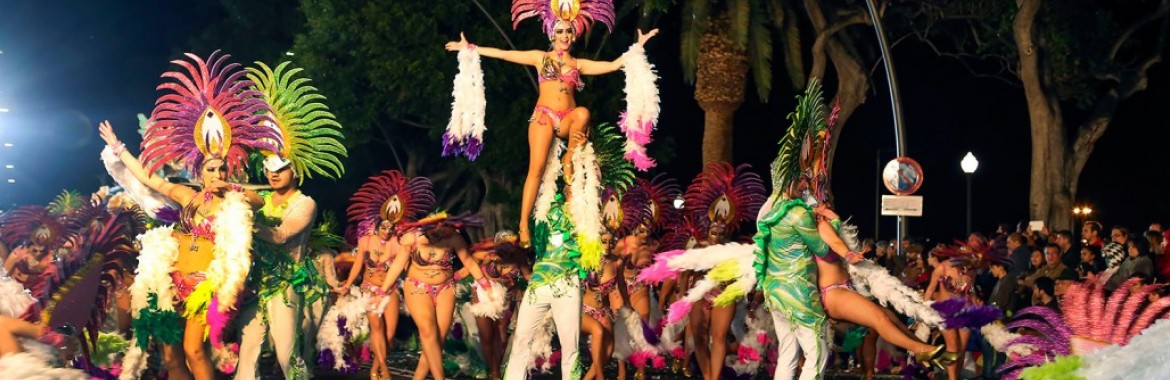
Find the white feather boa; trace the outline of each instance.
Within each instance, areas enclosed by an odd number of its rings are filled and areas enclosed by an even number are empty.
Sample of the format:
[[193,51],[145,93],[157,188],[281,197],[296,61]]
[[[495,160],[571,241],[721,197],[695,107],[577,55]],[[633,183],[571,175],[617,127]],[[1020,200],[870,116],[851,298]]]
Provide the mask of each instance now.
[[[621,307],[616,314],[616,319],[613,323],[615,348],[614,349],[614,357],[620,359],[627,359],[639,355],[647,358],[658,355],[659,351],[658,347],[651,345],[644,335],[641,318],[636,312],[628,307]],[[640,363],[635,366],[645,366],[646,363]]]
[[565,142],[559,139],[554,139],[553,144],[548,154],[533,213],[533,218],[538,222],[548,222],[548,214],[558,192],[557,183],[558,178],[562,175],[562,164],[560,158],[563,154],[566,147]]
[[125,190],[127,195],[147,213],[151,218],[157,218],[157,212],[163,208],[180,209],[179,205],[164,195],[148,187],[136,178],[114,153],[110,147],[106,146],[101,153],[101,159],[109,175],[113,178],[115,182]]
[[253,213],[246,201],[243,193],[232,191],[226,193],[214,220],[212,228],[215,234],[214,258],[207,267],[207,278],[216,288],[217,305],[218,311],[226,313],[235,308],[238,294],[243,288],[251,267],[251,253],[253,233]]
[[3,267],[0,267],[0,315],[3,315],[15,318],[20,318],[28,309],[32,305],[37,302],[28,289],[25,288],[21,283],[10,277],[5,273]]
[[[527,342],[516,342],[513,344],[529,344],[530,352],[530,360],[526,367],[530,371],[535,369],[542,373],[548,373],[554,363],[549,359],[552,357],[553,349],[551,344],[553,336],[555,332],[555,324],[550,310],[540,317],[535,330],[531,341]],[[537,359],[543,359],[541,365],[538,367]]]
[[[341,298],[330,308],[317,332],[317,348],[319,352],[331,352],[334,359],[334,371],[346,371],[349,367],[343,357],[347,351],[346,344],[359,344],[368,336],[369,328],[366,310],[368,305],[371,301],[369,294],[365,294],[357,287],[352,287],[349,293]],[[345,322],[344,332],[339,325],[338,321],[344,317]],[[350,338],[346,339],[347,331]]]
[[[130,285],[132,317],[137,319],[148,304],[148,296],[152,294],[156,296],[156,307],[160,310],[174,312],[174,303],[173,282],[170,276],[171,269],[178,256],[179,246],[178,239],[173,236],[173,226],[165,226],[152,229],[137,237],[141,248],[139,252],[135,281]],[[135,337],[122,361],[122,371],[118,377],[122,380],[138,379],[146,368],[149,360],[149,353],[139,348]]]
[[485,289],[480,285],[478,281],[473,283],[472,288],[476,293],[477,298],[477,302],[467,305],[467,310],[476,317],[484,317],[496,320],[502,317],[503,313],[507,307],[507,288],[499,282],[490,279],[492,285],[489,289]]
[[[752,290],[756,284],[755,272],[752,266],[755,256],[754,252],[756,248],[755,244],[729,243],[688,250],[670,259],[667,264],[670,269],[680,272],[685,270],[698,271],[708,271],[706,276],[692,288],[684,299],[691,303],[697,302],[709,291],[723,282],[731,281],[724,291],[730,290],[738,294],[746,294]],[[721,273],[713,269],[725,267],[734,269],[734,273]],[[675,316],[667,319],[677,320]]]
[[[682,335],[686,326],[689,322],[689,315],[677,323],[671,324],[666,324],[665,321],[659,337],[660,342],[659,347],[661,352],[668,353],[677,359],[681,359],[685,358],[684,343],[688,336]],[[680,338],[685,341],[679,341]]]
[[[484,133],[486,129],[484,120],[485,116],[486,102],[484,82],[484,76],[481,66],[481,59],[477,49],[471,48],[466,48],[459,51],[457,55],[459,71],[454,79],[452,113],[444,138],[451,140],[443,142],[453,146],[466,147],[473,144],[482,144]],[[477,151],[467,156],[474,161]],[[446,148],[443,153],[448,153]]]
[[[856,264],[845,264],[858,293],[875,299],[883,306],[892,306],[898,311],[904,314],[935,328],[942,328],[944,320],[922,297],[920,293],[906,286],[898,279],[894,277],[884,268],[869,260],[865,260]],[[856,227],[844,222],[839,229],[839,236],[846,245],[852,250],[857,251],[861,249]]]
[[1002,352],[1012,357],[1025,356],[1030,354],[1036,350],[1035,346],[1030,344],[1017,344],[1007,347],[1007,343],[1020,337],[1021,335],[1007,330],[1003,324],[999,322],[995,322],[983,326],[979,329],[983,336],[994,349],[998,352]]
[[619,123],[622,131],[626,134],[627,140],[624,147],[626,158],[632,161],[639,170],[647,170],[655,165],[654,161],[647,156],[645,145],[652,141],[652,133],[656,126],[661,109],[660,105],[659,90],[656,85],[657,75],[653,65],[648,62],[643,46],[636,44],[631,46],[627,52],[623,54],[622,59],[624,63],[622,68],[626,76],[625,88],[627,107]]
[[130,287],[132,316],[138,318],[141,311],[147,307],[148,296],[152,294],[156,295],[157,303],[156,307],[164,311],[174,311],[174,302],[173,283],[170,273],[178,257],[179,245],[178,239],[174,237],[173,226],[164,226],[149,230],[138,237],[141,248],[139,252],[135,280]]
[[[733,369],[739,375],[757,374],[760,365],[767,356],[768,348],[772,342],[771,338],[776,333],[771,316],[763,307],[758,307],[755,311],[746,316],[745,321],[747,328],[745,334],[739,341],[740,345],[739,352],[730,352],[725,360],[725,365]],[[739,354],[744,354],[742,358]]]
[[20,339],[20,344],[26,350],[23,352],[11,353],[0,356],[0,378],[7,379],[38,380],[85,380],[90,377],[83,371],[71,368],[62,368],[56,365],[59,361],[56,356],[56,349],[39,342],[27,339]]
[[577,242],[582,254],[580,264],[585,270],[594,271],[599,269],[602,252],[601,236],[603,229],[601,218],[601,201],[600,197],[602,189],[600,171],[592,144],[586,141],[576,148],[571,160],[573,167],[573,176],[571,186],[571,196],[567,204],[569,214],[572,219],[575,230]]

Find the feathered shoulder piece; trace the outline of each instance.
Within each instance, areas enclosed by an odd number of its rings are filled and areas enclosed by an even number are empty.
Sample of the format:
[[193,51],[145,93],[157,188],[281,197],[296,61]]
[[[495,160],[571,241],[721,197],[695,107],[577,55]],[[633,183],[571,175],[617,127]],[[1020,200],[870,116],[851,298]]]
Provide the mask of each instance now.
[[387,170],[369,178],[350,199],[351,204],[347,209],[347,215],[351,226],[357,226],[358,236],[364,236],[374,230],[379,222],[383,220],[396,224],[417,220],[435,207],[436,203],[431,181],[425,177],[408,178],[396,170]]
[[67,242],[76,242],[78,238],[76,230],[68,228],[67,221],[61,217],[51,213],[43,206],[23,206],[4,213],[0,216],[0,240],[10,247],[15,247],[25,243],[31,243],[44,246],[48,249],[53,250],[62,246]]
[[252,89],[253,83],[244,77],[245,73],[237,63],[226,63],[230,56],[215,51],[205,60],[193,54],[185,54],[190,60],[173,60],[183,71],[168,71],[161,76],[170,80],[159,85],[157,89],[165,93],[157,100],[143,137],[141,158],[149,172],[155,172],[169,162],[178,160],[193,179],[198,179],[200,166],[208,159],[223,159],[231,176],[242,174],[249,152],[255,150],[280,151],[282,143],[280,132],[268,126],[270,109],[258,92]]
[[[640,178],[636,179],[635,184],[626,195],[627,197],[634,195],[628,208],[646,208],[649,212],[649,218],[638,222],[649,221],[647,226],[652,231],[656,231],[660,228],[676,222],[679,218],[679,212],[673,206],[674,200],[683,194],[675,180],[667,177],[662,173],[650,180]],[[645,203],[641,204],[632,203],[636,200]]]
[[812,78],[804,93],[797,96],[797,109],[788,115],[791,124],[779,142],[779,153],[771,165],[772,184],[773,192],[780,192],[802,175],[812,175],[809,159],[816,148],[811,144],[817,140],[811,137],[822,131],[826,130],[825,107],[821,85],[817,78]]
[[341,142],[343,138],[340,125],[324,103],[325,99],[310,82],[309,78],[297,76],[303,69],[290,66],[291,62],[282,62],[273,69],[261,62],[255,62],[256,67],[247,68],[247,78],[254,84],[255,89],[271,108],[271,121],[282,137],[283,144],[276,158],[269,157],[264,166],[269,170],[278,170],[290,164],[299,182],[315,173],[333,179],[339,178],[345,171],[340,159],[348,154]]
[[616,15],[612,0],[513,0],[511,10],[514,30],[521,21],[533,17],[539,17],[542,22],[542,30],[551,38],[554,34],[554,28],[557,22],[567,22],[572,26],[575,37],[580,37],[584,32],[589,30],[594,22],[601,22],[611,31],[614,24]]
[[980,243],[972,244],[962,241],[956,241],[954,245],[943,245],[934,249],[932,253],[943,259],[950,261],[954,265],[965,268],[971,268],[984,267],[991,262],[987,260],[999,260],[999,258],[1006,255],[1006,252],[1000,252],[992,250],[989,245]]
[[734,168],[728,162],[709,164],[704,171],[692,181],[685,194],[685,213],[690,214],[695,221],[699,221],[704,227],[721,226],[727,235],[733,235],[742,223],[754,221],[755,217],[766,199],[766,193],[763,182],[759,175],[750,171],[751,166],[746,163]]

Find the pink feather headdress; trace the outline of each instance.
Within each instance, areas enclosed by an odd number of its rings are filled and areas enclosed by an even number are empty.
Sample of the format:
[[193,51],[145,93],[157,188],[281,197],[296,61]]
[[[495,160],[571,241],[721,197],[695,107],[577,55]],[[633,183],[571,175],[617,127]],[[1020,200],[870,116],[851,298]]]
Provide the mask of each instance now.
[[[659,229],[677,222],[681,215],[674,207],[672,202],[683,193],[674,179],[665,177],[662,173],[650,180],[639,178],[635,180],[635,184],[627,192],[625,197],[633,197],[629,206],[625,206],[626,202],[623,201],[623,207],[639,208],[648,210],[650,217],[638,221],[639,225],[642,221],[649,221],[647,226],[651,232],[655,232]],[[634,203],[635,199],[639,203]]]
[[193,62],[178,60],[170,61],[186,70],[164,72],[161,77],[172,79],[159,85],[157,89],[165,92],[157,101],[143,138],[141,158],[150,172],[156,171],[169,162],[180,161],[192,179],[200,178],[199,169],[207,159],[223,159],[230,175],[240,174],[247,162],[248,150],[280,151],[283,141],[280,132],[265,123],[271,123],[270,108],[253,88],[253,83],[245,78],[245,72],[238,63],[226,63],[230,56],[215,51],[205,60],[191,53],[184,54]]
[[615,19],[615,9],[611,0],[513,0],[511,10],[514,30],[522,20],[539,16],[542,22],[542,29],[549,37],[553,36],[556,23],[562,21],[569,23],[573,29],[576,37],[580,37],[583,33],[589,30],[594,22],[602,22],[611,32]]
[[704,230],[715,224],[723,225],[728,236],[732,236],[742,223],[754,221],[756,216],[767,197],[763,182],[759,175],[749,171],[752,167],[747,163],[734,168],[728,162],[710,163],[703,172],[694,179],[684,195],[686,204],[685,213],[689,214],[696,221],[703,223]]
[[410,222],[415,221],[424,216],[435,207],[435,199],[431,181],[425,177],[408,178],[396,170],[386,170],[376,176],[372,176],[350,199],[351,205],[346,209],[350,226],[358,226],[354,240],[373,231],[381,219],[397,224],[402,221]]

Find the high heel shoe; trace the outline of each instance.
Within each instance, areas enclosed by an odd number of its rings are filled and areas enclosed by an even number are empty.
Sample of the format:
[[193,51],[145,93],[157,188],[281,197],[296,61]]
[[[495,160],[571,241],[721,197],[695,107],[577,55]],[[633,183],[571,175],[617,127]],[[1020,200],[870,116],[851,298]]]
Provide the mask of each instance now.
[[955,352],[951,352],[947,351],[949,352],[944,352],[936,358],[935,358],[930,362],[939,369],[944,369],[954,363],[959,359],[959,353]]
[[914,353],[915,361],[925,366],[931,366],[935,360],[941,356],[944,352],[944,346],[940,345],[935,347],[936,348],[926,351],[918,352]]
[[690,367],[689,362],[688,364],[684,364],[682,367],[683,374],[686,378],[690,378],[694,375]]
[[682,361],[679,359],[674,359],[672,363],[671,370],[673,374],[677,374],[681,371],[682,367]]

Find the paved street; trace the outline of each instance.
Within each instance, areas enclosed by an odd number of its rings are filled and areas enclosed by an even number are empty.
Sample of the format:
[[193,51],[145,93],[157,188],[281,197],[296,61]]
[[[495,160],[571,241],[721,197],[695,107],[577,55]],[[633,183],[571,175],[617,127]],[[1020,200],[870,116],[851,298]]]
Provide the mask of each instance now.
[[[394,379],[409,379],[417,362],[417,355],[403,352],[394,352],[390,358]],[[368,371],[364,369],[356,374],[318,373],[316,378],[320,379],[341,380],[369,379]],[[652,370],[648,374],[647,379],[688,379],[682,375],[674,374],[667,370],[656,371]],[[832,380],[847,380],[860,379],[859,375],[839,372],[832,372],[825,378]],[[606,379],[616,379],[616,365],[610,365],[607,369]],[[533,379],[547,380],[560,379],[559,373],[547,375],[538,376]],[[889,375],[877,376],[877,379],[888,380],[901,379],[901,376]],[[452,379],[469,379],[471,378],[452,377]],[[699,379],[697,376],[689,379]]]

